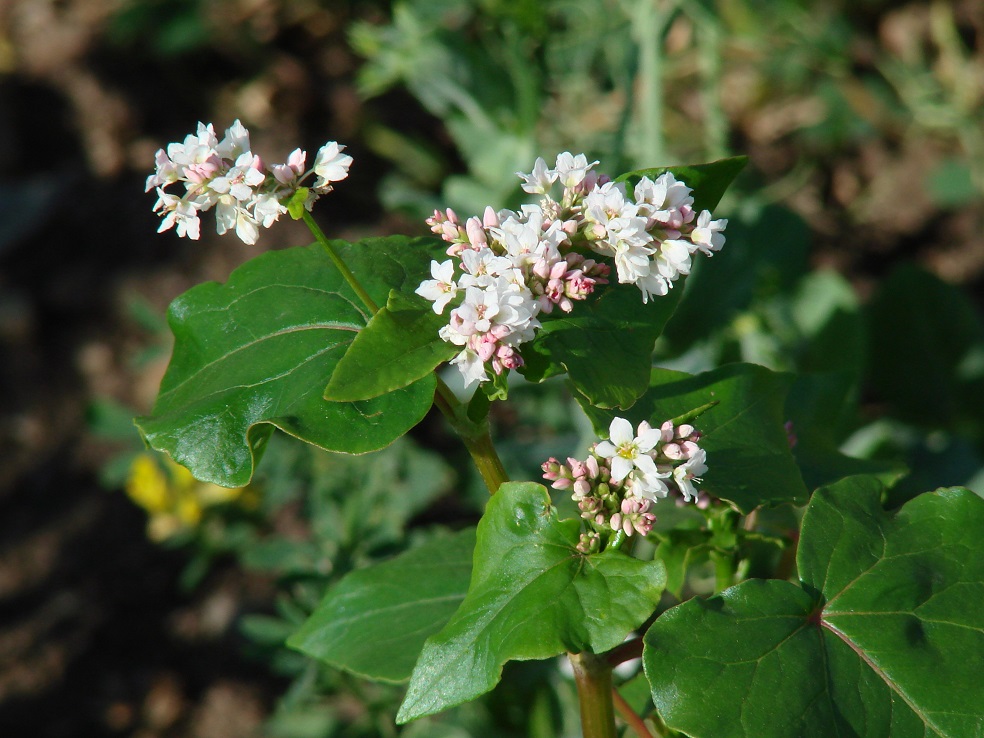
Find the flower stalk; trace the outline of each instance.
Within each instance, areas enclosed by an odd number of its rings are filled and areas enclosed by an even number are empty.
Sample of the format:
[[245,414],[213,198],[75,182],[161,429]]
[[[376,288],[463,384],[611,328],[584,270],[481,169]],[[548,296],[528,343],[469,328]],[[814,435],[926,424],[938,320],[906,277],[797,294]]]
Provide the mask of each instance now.
[[321,246],[325,249],[333,263],[356,294],[373,315],[379,311],[379,307],[364,289],[355,276],[339,256],[329,240],[308,211],[302,210],[302,219]]

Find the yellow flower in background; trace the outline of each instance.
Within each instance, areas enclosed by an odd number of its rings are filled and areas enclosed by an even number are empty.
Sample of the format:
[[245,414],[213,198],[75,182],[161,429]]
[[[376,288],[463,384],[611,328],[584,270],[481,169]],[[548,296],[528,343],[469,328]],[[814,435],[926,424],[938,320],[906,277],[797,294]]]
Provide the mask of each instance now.
[[142,453],[135,458],[130,467],[125,489],[129,497],[149,514],[147,530],[148,537],[156,541],[163,541],[181,532],[193,529],[198,526],[206,509],[238,500],[242,501],[244,488],[226,488],[196,480],[188,470],[165,456],[148,453]]

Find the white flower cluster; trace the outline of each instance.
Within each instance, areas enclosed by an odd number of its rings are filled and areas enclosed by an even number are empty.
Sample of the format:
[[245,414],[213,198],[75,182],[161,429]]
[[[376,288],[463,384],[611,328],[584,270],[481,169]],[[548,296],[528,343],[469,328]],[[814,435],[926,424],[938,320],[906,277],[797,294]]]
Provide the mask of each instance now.
[[710,211],[694,212],[692,190],[668,172],[654,179],[642,178],[629,195],[624,184],[592,171],[597,162],[588,162],[585,154],[560,153],[552,170],[538,157],[531,174],[519,173],[525,192],[542,196],[537,204],[524,205],[520,211],[486,209],[482,218],[472,217],[462,223],[454,210],[438,211],[427,221],[433,231],[451,244],[446,253],[453,258],[431,264],[432,279],[422,282],[416,293],[433,302],[433,310],[440,315],[454,299],[449,324],[440,330],[442,339],[463,348],[451,363],[457,365],[468,385],[489,380],[488,367],[496,374],[523,365],[517,347],[532,339],[540,325],[537,315],[551,312],[555,306],[570,313],[574,301],[586,299],[598,285],[607,284],[611,266],[592,257],[599,255],[613,260],[619,282],[636,284],[644,300],[667,294],[675,279],[690,272],[692,255],[699,251],[708,255],[724,246],[726,219],[712,220]]
[[[657,501],[673,494],[683,501],[707,505],[707,495],[700,492],[695,485],[706,471],[706,452],[697,445],[700,435],[689,423],[676,426],[669,420],[656,429],[643,420],[634,432],[628,420],[616,416],[609,426],[609,438],[593,446],[586,460],[568,458],[565,465],[553,457],[542,465],[543,475],[557,489],[571,489],[573,498],[581,511],[581,517],[593,525],[596,532],[605,529],[645,535],[652,529],[656,516],[649,510]],[[587,547],[596,547],[599,542],[598,536],[589,534],[581,539]]]
[[[146,192],[155,187],[159,198],[153,209],[163,217],[158,233],[176,226],[177,234],[196,240],[200,237],[199,213],[215,208],[217,231],[220,235],[233,228],[244,243],[253,244],[257,240],[260,226],[269,227],[287,210],[285,204],[311,174],[316,177],[304,206],[309,209],[318,197],[332,190],[331,183],[347,178],[352,157],[342,153],[344,146],[331,141],[319,149],[311,169],[306,170],[306,152],[296,148],[285,163],[266,167],[260,157],[252,153],[247,129],[237,119],[220,142],[211,124],[198,123],[197,133],[188,135],[183,142],[170,144],[156,153],[156,172],[147,179]],[[186,191],[180,196],[165,191],[169,186],[181,182]]]

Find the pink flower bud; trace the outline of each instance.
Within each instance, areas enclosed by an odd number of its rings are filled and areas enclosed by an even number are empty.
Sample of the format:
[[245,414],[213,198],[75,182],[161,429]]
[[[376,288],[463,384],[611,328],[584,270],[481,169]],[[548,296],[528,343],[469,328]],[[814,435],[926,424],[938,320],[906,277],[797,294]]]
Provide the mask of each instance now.
[[496,353],[497,346],[496,339],[488,333],[484,334],[476,334],[472,339],[477,339],[473,348],[483,362],[489,361]]
[[480,220],[476,217],[471,217],[466,222],[466,232],[468,240],[472,247],[476,249],[487,245],[487,236]]
[[587,468],[589,478],[596,479],[599,477],[599,466],[597,458],[590,454],[585,461],[585,465]]
[[689,438],[694,431],[694,426],[687,424],[683,424],[676,429],[676,437],[678,438],[685,439]]
[[569,466],[570,466],[573,477],[578,478],[585,477],[588,471],[585,463],[570,456],[567,460]]
[[520,354],[511,347],[507,346],[500,346],[496,354],[497,359],[505,369],[517,369],[523,366],[524,362]]
[[487,206],[483,215],[482,223],[485,228],[497,227],[501,224],[497,213],[491,206]]
[[546,480],[551,481],[556,480],[559,476],[561,465],[555,457],[551,457],[540,465],[543,472],[543,476]]
[[588,495],[591,490],[591,486],[589,482],[582,478],[574,482],[573,489],[574,495],[577,497],[583,497]]
[[668,458],[674,460],[684,460],[687,456],[681,446],[675,443],[669,443],[664,445],[662,449],[663,454]]
[[444,240],[450,241],[459,240],[459,229],[457,225],[450,222],[446,221],[441,224],[441,235]]

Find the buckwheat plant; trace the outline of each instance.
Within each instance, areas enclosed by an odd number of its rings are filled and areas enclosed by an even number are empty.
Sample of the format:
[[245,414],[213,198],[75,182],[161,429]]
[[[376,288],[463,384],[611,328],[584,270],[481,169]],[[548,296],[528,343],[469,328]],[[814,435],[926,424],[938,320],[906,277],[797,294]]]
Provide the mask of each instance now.
[[[146,189],[155,189],[162,228],[198,240],[201,214],[214,208],[218,234],[232,230],[248,244],[285,214],[307,223],[317,243],[263,254],[237,268],[224,284],[202,284],[175,299],[168,311],[175,347],[152,414],[137,420],[145,439],[204,481],[232,488],[247,484],[274,428],[330,451],[357,454],[383,448],[416,425],[435,404],[465,445],[491,496],[477,527],[433,535],[396,558],[343,577],[287,644],[365,679],[409,683],[395,722],[421,720],[492,691],[509,660],[552,659],[565,653],[574,673],[583,736],[796,736],[984,736],[984,543],[984,501],[964,488],[923,493],[893,512],[882,509],[882,495],[900,474],[890,466],[848,458],[829,440],[820,408],[843,401],[839,383],[824,375],[797,377],[750,364],[729,364],[695,375],[652,365],[654,344],[676,309],[696,260],[723,249],[727,222],[711,214],[744,160],[637,171],[611,177],[583,154],[561,153],[550,167],[542,157],[518,178],[532,202],[519,208],[463,217],[447,209],[426,221],[437,238],[392,236],[350,243],[327,238],[310,214],[316,200],[346,178],[353,160],[333,141],[320,148],[310,168],[301,149],[270,168],[251,149],[248,132],[237,120],[220,141],[210,125],[160,151]],[[508,398],[510,374],[535,384],[560,375],[598,434],[586,457],[544,460],[541,477],[574,500],[574,514],[564,518],[540,483],[509,480],[490,436],[489,407]],[[613,668],[642,656],[644,674],[616,685]],[[444,362],[460,372],[464,391],[456,395],[440,376]],[[645,679],[648,704],[621,695]],[[781,512],[780,507],[806,507],[800,516]]]

